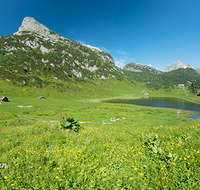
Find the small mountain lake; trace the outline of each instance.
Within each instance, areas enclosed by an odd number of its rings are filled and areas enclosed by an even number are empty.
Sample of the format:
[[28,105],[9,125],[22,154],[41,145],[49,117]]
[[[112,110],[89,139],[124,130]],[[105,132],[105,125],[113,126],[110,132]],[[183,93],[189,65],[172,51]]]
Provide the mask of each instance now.
[[144,97],[146,98],[134,99],[116,99],[106,100],[102,102],[111,103],[116,103],[131,104],[143,106],[157,107],[164,108],[170,108],[186,110],[194,111],[195,112],[194,114],[187,117],[187,118],[200,119],[200,104],[193,103],[183,99],[168,97]]

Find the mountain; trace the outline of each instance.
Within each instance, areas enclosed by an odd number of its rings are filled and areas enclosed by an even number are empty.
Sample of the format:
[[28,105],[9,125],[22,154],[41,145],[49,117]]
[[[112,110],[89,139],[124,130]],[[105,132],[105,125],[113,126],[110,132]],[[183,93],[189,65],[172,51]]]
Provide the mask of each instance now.
[[29,84],[30,86],[41,87],[47,85],[51,82],[72,81],[83,81],[87,79],[94,80],[95,78],[106,79],[110,76],[115,77],[120,80],[124,77],[123,71],[116,66],[111,55],[97,47],[95,47],[88,45],[83,45],[74,41],[51,30],[31,17],[25,17],[18,31],[10,35],[4,36],[0,36],[0,77],[12,84],[23,85]]
[[146,66],[140,63],[132,62],[126,65],[121,69],[116,66],[111,55],[98,47],[96,47],[86,44],[81,44],[57,33],[51,30],[31,17],[25,17],[18,31],[10,35],[4,36],[0,36],[0,79],[7,81],[11,84],[22,86],[29,86],[39,88],[53,86],[62,90],[72,83],[83,82],[89,82],[97,84],[99,79],[106,79],[110,77],[116,78],[119,80],[127,79],[134,83],[134,81],[144,82],[148,84],[162,84],[169,81],[175,84],[193,82],[198,76],[197,70],[200,68],[194,68],[188,65],[184,65],[179,61],[177,61],[171,65],[171,69],[168,68],[169,72],[163,72],[156,69],[150,65]]
[[155,73],[159,74],[157,73],[168,72],[174,70],[176,70],[182,68],[186,69],[187,68],[191,68],[195,70],[200,73],[200,68],[196,67],[192,67],[192,66],[188,64],[184,64],[180,61],[178,60],[176,61],[170,65],[166,67],[163,71],[158,70],[158,68],[154,68],[150,63],[148,66],[146,66],[140,63],[136,62],[132,62],[124,66],[123,69],[128,71],[141,72],[148,72]]
[[132,62],[128,64],[123,67],[124,70],[138,72],[145,72],[158,73],[162,73],[162,71],[160,71],[157,69],[153,68],[153,66],[151,65],[146,66],[140,63],[136,62]]
[[129,80],[135,80],[141,82],[145,82],[149,88],[154,87],[158,88],[158,86],[162,86],[164,84],[171,84],[175,85],[182,84],[188,85],[200,77],[199,73],[192,67],[187,66],[189,65],[184,65],[179,61],[178,61],[172,65],[173,69],[166,72],[159,71],[159,70],[154,68],[150,65],[146,66],[140,63],[134,62],[128,63],[130,64],[125,65],[123,69],[125,74]]
[[191,68],[197,70],[199,73],[200,69],[200,68],[196,67],[195,68],[188,64],[184,64],[180,61],[178,60],[176,61],[170,65],[166,67],[163,71],[163,72],[167,72],[181,68]]

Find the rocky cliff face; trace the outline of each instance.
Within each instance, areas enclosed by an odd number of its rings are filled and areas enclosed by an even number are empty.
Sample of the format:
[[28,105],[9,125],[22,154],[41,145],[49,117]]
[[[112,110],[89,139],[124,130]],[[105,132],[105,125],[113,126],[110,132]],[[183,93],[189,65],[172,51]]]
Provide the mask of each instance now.
[[48,37],[48,35],[50,35],[51,30],[47,28],[47,27],[42,24],[38,22],[32,17],[25,17],[23,21],[21,26],[19,28],[18,32],[14,33],[16,34],[20,34],[24,32],[22,31],[26,31],[35,32],[46,37]]
[[[51,30],[31,17],[25,17],[20,27],[19,28],[18,32],[14,33],[14,35],[24,35],[22,34],[38,35],[44,41],[48,41],[51,43],[55,43],[60,41],[67,42],[68,40],[69,39],[63,36],[62,36]],[[36,48],[42,50],[40,51],[44,52],[48,51],[48,48],[45,47],[39,43],[38,38],[37,38],[33,41],[32,41],[28,39],[25,40],[24,43],[32,48]]]
[[[62,81],[71,78],[93,79],[97,77],[102,79],[106,79],[110,76],[120,78],[124,76],[122,70],[115,66],[112,56],[99,48],[88,45],[83,45],[76,42],[51,30],[31,17],[25,17],[19,29],[16,33],[6,36],[0,36],[0,77],[2,77],[6,80],[15,83],[23,83],[27,84],[27,81],[35,81],[37,77],[39,81],[44,79],[43,74],[44,75],[58,81]],[[36,77],[32,79],[34,75]]]

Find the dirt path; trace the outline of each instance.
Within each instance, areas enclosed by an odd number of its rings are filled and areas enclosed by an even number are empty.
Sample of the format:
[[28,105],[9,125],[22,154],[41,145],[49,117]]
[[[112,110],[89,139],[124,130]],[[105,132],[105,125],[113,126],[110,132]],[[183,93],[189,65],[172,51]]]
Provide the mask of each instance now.
[[188,95],[186,91],[184,87],[183,89],[185,93],[187,97]]
[[[19,117],[23,117],[27,118],[32,119],[43,122],[60,122],[57,120],[44,120],[31,117],[24,115],[16,115]],[[79,122],[82,123],[92,123],[89,121],[85,122]]]
[[24,115],[16,115],[19,117],[25,117],[31,119],[38,120],[36,121],[49,122],[59,122],[56,120],[43,120],[31,117]]

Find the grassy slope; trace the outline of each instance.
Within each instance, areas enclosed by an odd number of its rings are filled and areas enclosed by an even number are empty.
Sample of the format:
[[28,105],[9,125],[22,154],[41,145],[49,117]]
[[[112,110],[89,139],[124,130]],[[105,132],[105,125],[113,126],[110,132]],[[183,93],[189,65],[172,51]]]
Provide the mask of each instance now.
[[[100,80],[95,83],[86,83],[71,84],[71,88],[64,92],[58,92],[54,89],[38,89],[26,87],[18,87],[10,86],[9,83],[1,81],[1,95],[5,95],[9,98],[11,102],[1,104],[0,111],[2,114],[2,126],[11,124],[13,125],[17,125],[24,120],[30,123],[35,120],[30,118],[35,118],[41,120],[52,120],[56,121],[60,120],[60,112],[65,112],[75,117],[82,122],[91,122],[95,124],[110,123],[114,123],[112,118],[121,118],[115,122],[121,125],[125,124],[130,125],[148,125],[152,126],[157,125],[168,125],[179,124],[183,121],[188,123],[192,120],[181,117],[192,112],[182,111],[180,117],[177,119],[177,110],[173,109],[167,109],[144,107],[131,105],[115,104],[108,104],[102,103],[98,100],[104,98],[114,98],[118,97],[125,98],[137,98],[142,97],[145,90],[145,85],[139,83],[135,85],[130,85],[130,81],[119,81],[112,78],[108,80]],[[152,92],[147,92],[152,96],[172,96],[190,99],[197,101],[192,95],[186,97],[184,90],[176,88],[171,92],[167,93],[166,91]],[[45,96],[48,100],[38,100],[38,96]],[[31,107],[18,107],[20,106],[33,106]]]

